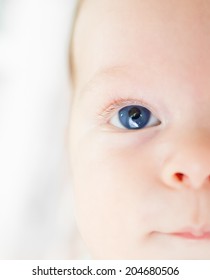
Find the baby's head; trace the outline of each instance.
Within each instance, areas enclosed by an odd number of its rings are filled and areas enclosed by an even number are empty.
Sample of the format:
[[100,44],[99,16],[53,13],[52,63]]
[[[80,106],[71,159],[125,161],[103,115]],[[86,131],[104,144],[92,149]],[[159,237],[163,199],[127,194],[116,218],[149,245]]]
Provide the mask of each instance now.
[[77,16],[72,45],[72,61],[74,88],[72,104],[70,134],[71,169],[75,194],[75,212],[79,228],[93,258],[98,259],[210,259],[210,92],[210,1],[184,0],[180,1],[156,0],[83,0]]

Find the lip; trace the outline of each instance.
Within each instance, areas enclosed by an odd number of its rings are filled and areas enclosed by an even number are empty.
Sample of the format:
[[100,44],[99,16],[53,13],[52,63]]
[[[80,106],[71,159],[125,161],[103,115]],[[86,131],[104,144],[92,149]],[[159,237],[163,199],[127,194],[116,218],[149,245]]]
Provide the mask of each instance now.
[[210,226],[203,226],[198,228],[194,227],[186,227],[179,230],[175,232],[169,233],[171,235],[176,236],[182,238],[189,239],[200,240],[204,240],[209,239],[210,241]]

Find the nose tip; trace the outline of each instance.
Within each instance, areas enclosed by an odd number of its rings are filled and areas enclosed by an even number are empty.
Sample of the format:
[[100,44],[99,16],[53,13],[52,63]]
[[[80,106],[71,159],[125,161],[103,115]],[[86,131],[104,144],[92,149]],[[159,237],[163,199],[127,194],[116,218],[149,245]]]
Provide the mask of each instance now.
[[161,166],[161,171],[160,175],[162,181],[165,186],[176,189],[181,189],[185,188],[187,189],[198,190],[202,188],[210,188],[210,132],[209,127],[200,127],[196,122],[193,126],[189,126],[187,130],[176,131],[176,133],[179,137],[175,137],[173,138],[170,134],[170,141],[163,142],[164,146],[160,146],[160,150],[162,153],[162,157],[160,162]]
[[189,142],[187,146],[186,142],[181,145],[180,143],[175,146],[169,153],[165,158],[163,162],[162,170],[161,174],[163,183],[169,187],[177,189],[184,188],[192,189],[197,190],[201,188],[208,187],[210,188],[210,148],[209,141],[204,142],[200,143],[193,141]]
[[204,178],[201,176],[194,174],[190,176],[180,172],[175,172],[172,176],[169,186],[179,189],[184,187],[185,188],[191,188],[195,190],[197,190],[203,187],[207,184],[209,184],[210,179],[210,175],[209,175]]

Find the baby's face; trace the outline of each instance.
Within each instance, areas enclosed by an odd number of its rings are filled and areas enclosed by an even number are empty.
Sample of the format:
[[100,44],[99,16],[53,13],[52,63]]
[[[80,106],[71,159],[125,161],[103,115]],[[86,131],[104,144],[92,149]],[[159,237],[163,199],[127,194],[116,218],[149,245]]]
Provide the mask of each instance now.
[[85,0],[81,8],[75,30],[74,46],[74,67],[75,89],[72,108],[70,136],[71,140],[70,145],[72,172],[75,194],[75,209],[79,228],[93,258],[100,259],[210,259],[210,77],[210,1],[184,0],[180,1],[156,0]]

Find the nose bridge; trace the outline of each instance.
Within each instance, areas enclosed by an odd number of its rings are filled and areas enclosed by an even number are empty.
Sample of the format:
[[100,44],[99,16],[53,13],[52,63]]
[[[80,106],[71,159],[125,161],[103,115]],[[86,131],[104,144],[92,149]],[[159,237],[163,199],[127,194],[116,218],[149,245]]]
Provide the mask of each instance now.
[[198,130],[188,130],[173,139],[165,159],[163,163],[162,172],[162,179],[166,185],[172,188],[181,188],[186,187],[196,189],[200,188],[207,185],[210,186],[209,180],[210,176],[210,131]]

